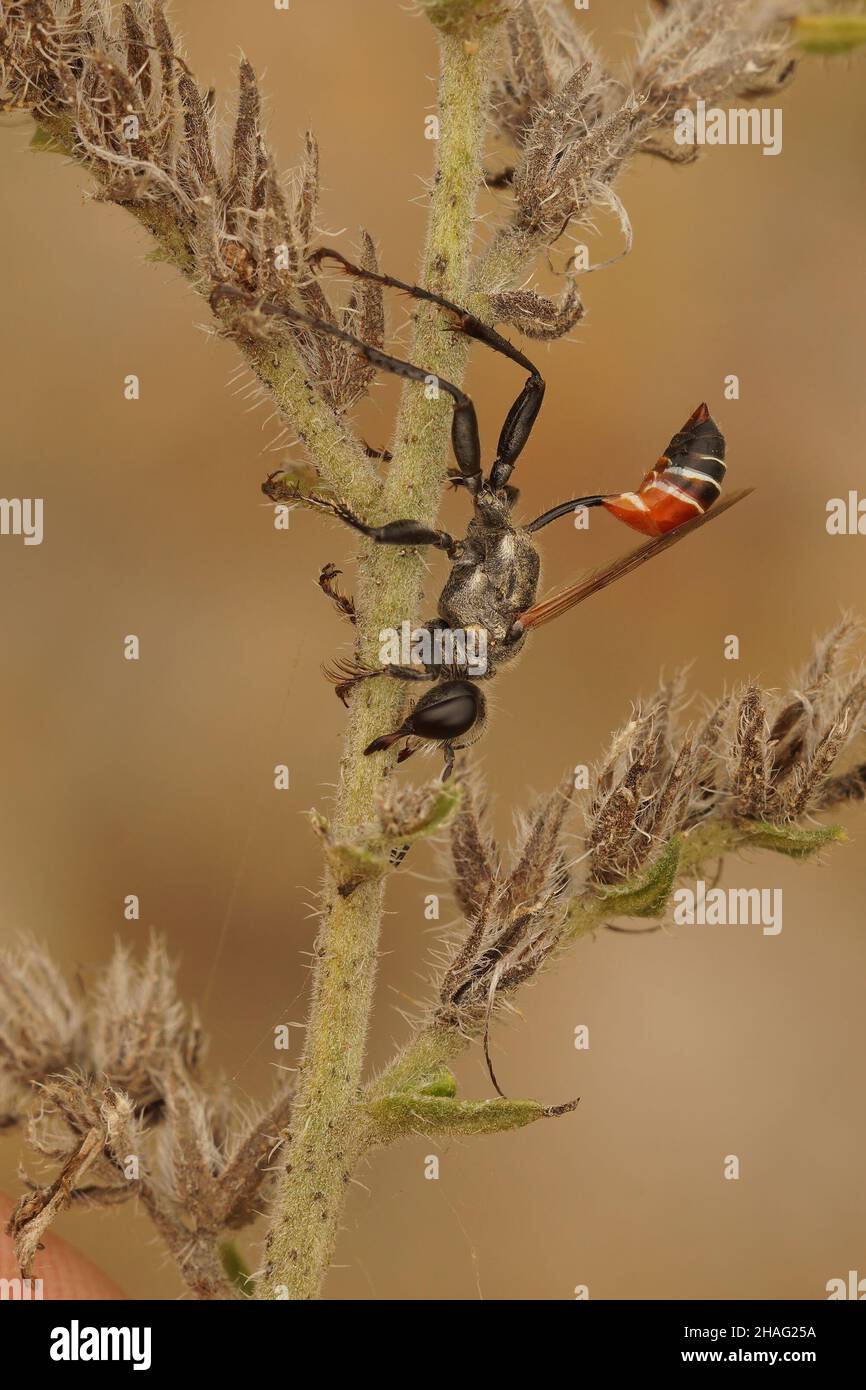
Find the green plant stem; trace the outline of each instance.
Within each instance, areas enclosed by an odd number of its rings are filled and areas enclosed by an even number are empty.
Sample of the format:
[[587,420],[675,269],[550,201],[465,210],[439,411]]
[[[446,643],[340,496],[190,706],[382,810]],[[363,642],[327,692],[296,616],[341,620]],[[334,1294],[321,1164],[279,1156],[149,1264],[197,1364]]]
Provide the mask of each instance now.
[[[318,1296],[332,1254],[349,1174],[368,1137],[357,1102],[372,1003],[382,908],[383,881],[377,876],[354,887],[331,872],[325,885],[321,931],[315,953],[313,994],[295,1111],[267,1244],[267,1268],[259,1297],[309,1299]],[[491,27],[472,45],[453,37],[442,37],[437,178],[433,188],[424,280],[428,286],[458,301],[465,291],[497,33]],[[404,393],[388,479],[381,502],[381,517],[414,516],[429,522],[435,518],[447,465],[451,407],[449,398],[429,399],[424,388],[413,384]],[[374,737],[400,723],[404,695],[398,683],[385,680],[363,684],[352,699],[333,833],[344,837],[368,820],[376,790],[393,761],[386,755],[364,757],[363,749]],[[368,546],[361,557],[358,634],[361,658],[371,658],[378,648],[380,630],[414,618],[420,600],[425,561],[417,551]],[[459,382],[465,369],[467,342],[443,330],[436,312],[422,311],[418,317],[411,356],[434,373]]]

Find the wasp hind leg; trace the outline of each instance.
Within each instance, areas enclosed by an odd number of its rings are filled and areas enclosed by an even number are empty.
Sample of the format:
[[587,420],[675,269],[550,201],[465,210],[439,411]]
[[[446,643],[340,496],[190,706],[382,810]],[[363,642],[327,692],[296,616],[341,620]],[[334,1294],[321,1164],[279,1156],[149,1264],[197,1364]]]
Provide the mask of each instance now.
[[[528,440],[544,399],[546,384],[535,364],[499,332],[459,305],[434,292],[387,275],[354,264],[337,251],[323,247],[313,252],[309,258],[310,267],[316,268],[325,260],[335,261],[348,275],[402,291],[417,300],[434,304],[447,312],[451,317],[453,329],[483,344],[522,367],[529,374],[524,387],[510,408],[499,437],[496,456],[489,478],[491,486],[498,490],[506,486],[518,458]],[[467,469],[455,444],[455,451],[461,472],[451,477],[452,483],[469,487],[472,492],[477,492],[480,476],[475,468]],[[474,409],[466,397],[463,403],[455,398],[455,403],[468,414],[471,407],[474,421]]]

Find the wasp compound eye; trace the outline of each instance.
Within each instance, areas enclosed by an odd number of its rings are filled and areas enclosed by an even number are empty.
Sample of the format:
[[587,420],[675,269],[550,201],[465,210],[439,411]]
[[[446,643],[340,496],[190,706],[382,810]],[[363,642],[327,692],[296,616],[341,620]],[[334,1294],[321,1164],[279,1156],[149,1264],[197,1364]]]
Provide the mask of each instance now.
[[450,740],[467,732],[477,720],[482,698],[479,689],[464,680],[445,683],[425,694],[415,707],[405,725],[407,731],[424,738],[435,740]]

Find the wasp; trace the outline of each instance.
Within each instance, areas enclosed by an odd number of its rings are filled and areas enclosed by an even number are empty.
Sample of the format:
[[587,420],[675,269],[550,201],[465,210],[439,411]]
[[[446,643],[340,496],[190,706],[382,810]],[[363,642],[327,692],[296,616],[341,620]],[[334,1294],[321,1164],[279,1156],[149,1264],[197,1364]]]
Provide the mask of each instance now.
[[[557,617],[638,568],[747,495],[746,489],[719,501],[725,474],[725,439],[705,404],[698,406],[633,492],[591,494],[566,500],[524,525],[513,518],[519,493],[509,479],[529,438],[544,399],[545,383],[537,367],[505,337],[471,313],[434,292],[354,264],[335,250],[323,247],[310,256],[311,269],[331,259],[348,275],[371,280],[437,306],[447,315],[448,326],[511,360],[527,373],[525,384],[506,415],[491,468],[484,472],[476,409],[470,397],[454,384],[420,366],[389,355],[337,327],[287,307],[260,300],[255,306],[260,313],[278,315],[348,343],[376,368],[413,381],[434,384],[453,401],[451,442],[457,469],[448,475],[452,484],[466,490],[474,509],[466,534],[461,540],[409,517],[371,526],[341,501],[310,493],[302,501],[327,512],[375,543],[406,547],[426,546],[443,551],[452,564],[439,599],[437,616],[413,631],[431,638],[471,634],[483,637],[487,656],[483,675],[459,660],[365,667],[353,661],[340,661],[328,672],[345,704],[358,683],[376,677],[431,684],[398,727],[375,738],[364,751],[369,756],[403,742],[397,761],[403,761],[427,741],[441,747],[445,761],[443,781],[450,776],[456,752],[473,744],[485,730],[487,702],[480,684],[520,654],[531,630]],[[541,563],[534,534],[560,517],[597,506],[651,539],[552,597],[537,602]],[[345,615],[352,617],[351,601],[334,588],[335,568],[327,565],[319,582]],[[301,500],[292,486],[273,474],[262,489],[274,501]],[[218,286],[212,299],[252,302],[250,296],[232,286]]]

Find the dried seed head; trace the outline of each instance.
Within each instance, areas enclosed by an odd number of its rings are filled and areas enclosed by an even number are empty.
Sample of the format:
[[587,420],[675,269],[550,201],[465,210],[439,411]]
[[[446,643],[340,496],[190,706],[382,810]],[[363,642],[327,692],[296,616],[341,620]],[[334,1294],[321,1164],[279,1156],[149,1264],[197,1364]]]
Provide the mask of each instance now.
[[28,1147],[48,1166],[66,1162],[87,1135],[94,1134],[100,1137],[99,1152],[89,1164],[86,1184],[78,1183],[72,1197],[110,1204],[124,1201],[136,1191],[135,1182],[124,1174],[124,1165],[130,1155],[143,1155],[146,1145],[143,1130],[129,1096],[79,1071],[70,1071],[47,1079],[39,1085],[27,1124]]
[[526,142],[538,112],[549,104],[556,93],[576,70],[589,68],[593,75],[592,82],[584,85],[584,117],[589,124],[600,115],[613,85],[590,44],[571,15],[553,0],[520,0],[507,23],[507,43],[503,66],[494,83],[493,103],[495,119],[502,134],[518,147]]
[[482,910],[500,873],[498,852],[492,839],[483,828],[484,805],[477,785],[467,782],[463,786],[460,806],[452,824],[451,837],[451,852],[453,867],[453,881],[455,896],[468,921],[476,918]]
[[[332,307],[306,265],[315,231],[319,184],[318,151],[312,135],[306,135],[301,165],[292,182],[283,182],[262,130],[261,97],[251,64],[241,60],[236,110],[225,158],[219,152],[213,90],[201,90],[179,54],[161,5],[150,0],[122,4],[116,19],[102,0],[13,0],[0,9],[0,104],[27,106],[57,144],[89,166],[98,178],[99,197],[137,210],[161,242],[161,253],[179,265],[207,295],[221,283],[333,322],[352,320],[375,346],[382,342],[381,287],[364,286],[342,312]],[[325,340],[296,325],[282,323],[279,332],[300,348],[310,377],[333,408],[342,413],[368,388],[370,368],[343,344]],[[371,241],[365,234],[361,257],[367,265],[376,264]],[[243,318],[231,330],[249,336],[252,324]],[[267,333],[272,339],[279,333],[271,321]]]
[[812,658],[792,692],[769,692],[752,685],[719,701],[696,730],[680,730],[679,695],[666,686],[617,735],[596,773],[586,819],[585,841],[589,851],[590,879],[603,884],[627,878],[676,833],[710,821],[729,825],[747,821],[771,821],[780,825],[794,824],[812,811],[862,796],[862,773],[857,769],[831,775],[842,753],[863,730],[866,707],[866,680],[858,665],[845,660],[858,629],[846,619],[816,645]]
[[532,290],[526,289],[500,292],[491,296],[491,310],[495,320],[511,324],[526,336],[538,340],[553,340],[561,338],[571,331],[584,315],[584,306],[573,283],[570,283],[558,300],[547,298]]
[[136,1194],[177,1258],[190,1286],[213,1297],[222,1283],[211,1247],[221,1231],[246,1225],[256,1216],[258,1197],[273,1175],[268,1161],[288,1122],[293,1086],[280,1086],[268,1108],[243,1116],[232,1102],[223,1083],[200,1077],[200,1032],[178,997],[173,971],[161,945],[153,942],[140,966],[121,948],[97,984],[75,1000],[46,953],[34,945],[6,955],[0,969],[0,1130],[26,1114],[26,1140],[40,1168],[51,1172],[45,1187],[31,1181],[10,1222],[20,1263],[26,1270],[52,1220],[71,1203],[114,1205]]
[[192,1075],[198,1075],[203,1050],[201,1029],[197,1019],[189,1014],[178,995],[174,969],[161,942],[154,938],[140,964],[128,948],[118,943],[110,964],[96,982],[91,994],[91,1058],[94,1071],[108,1076],[131,1096],[144,1113],[163,1101],[168,1077],[181,1065]]
[[631,149],[633,133],[639,120],[638,106],[630,97],[616,109],[589,122],[585,108],[594,80],[591,64],[586,64],[564,82],[537,116],[524,141],[524,154],[514,172],[513,187],[517,208],[515,219],[518,230],[551,245],[571,220],[585,220],[622,169]]
[[755,5],[753,0],[684,0],[653,17],[639,46],[632,81],[642,104],[643,123],[641,137],[643,150],[677,160],[678,150],[669,140],[677,109],[694,104],[699,99],[714,105],[739,98],[764,96],[780,90],[793,76],[790,42],[791,34],[789,22],[806,5],[798,3],[771,3]]
[[483,1032],[495,1007],[504,1005],[517,987],[534,979],[553,954],[576,935],[609,915],[658,916],[664,909],[680,867],[680,833],[711,823],[734,833],[731,843],[744,842],[802,857],[833,835],[796,825],[806,814],[848,799],[866,799],[866,766],[832,775],[832,768],[854,732],[863,733],[866,681],[858,668],[853,677],[843,662],[851,631],[843,624],[818,645],[807,670],[809,695],[764,692],[753,684],[720,700],[694,729],[682,728],[684,676],[661,685],[614,737],[594,776],[584,822],[586,878],[573,893],[563,845],[563,823],[573,798],[573,783],[567,779],[528,819],[510,869],[504,870],[500,851],[482,825],[480,788],[465,785],[451,831],[454,895],[464,914],[467,929],[445,960],[430,1021],[434,1029],[452,1029],[467,1037]]
[[729,760],[732,797],[732,809],[735,816],[741,819],[762,819],[766,815],[770,783],[771,751],[764,703],[756,686],[749,686],[739,702],[734,742]]
[[698,158],[698,148],[675,143],[676,112],[702,99],[709,104],[776,94],[794,76],[792,21],[809,6],[807,0],[683,0],[657,7],[640,43],[629,82],[617,81],[607,72],[585,39],[583,27],[557,0],[520,0],[508,22],[503,64],[494,86],[494,114],[500,134],[520,152],[512,180],[515,203],[511,216],[495,230],[489,264],[520,269],[539,251],[556,243],[574,223],[591,226],[594,211],[605,208],[616,212],[625,235],[624,253],[630,249],[631,233],[626,213],[612,186],[634,154],[649,153],[680,163]]
[[35,942],[25,942],[19,947],[0,952],[0,1068],[8,1085],[20,1094],[21,1089],[51,1073],[78,1065],[84,1060],[86,1045],[85,1018],[81,1000],[74,997],[61,974],[44,948]]
[[477,792],[464,787],[460,808],[452,826],[452,855],[454,870],[454,891],[467,917],[470,932],[453,954],[443,974],[434,1019],[439,1026],[454,1027],[466,1035],[479,1031],[490,1009],[538,971],[555,948],[563,918],[562,903],[570,883],[562,846],[563,823],[574,792],[571,778],[543,800],[530,819],[510,872],[502,871],[500,853],[484,829],[477,812]]

